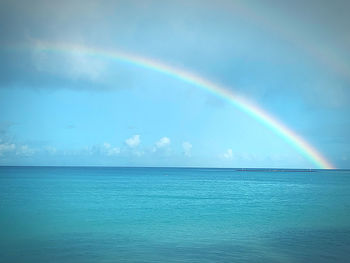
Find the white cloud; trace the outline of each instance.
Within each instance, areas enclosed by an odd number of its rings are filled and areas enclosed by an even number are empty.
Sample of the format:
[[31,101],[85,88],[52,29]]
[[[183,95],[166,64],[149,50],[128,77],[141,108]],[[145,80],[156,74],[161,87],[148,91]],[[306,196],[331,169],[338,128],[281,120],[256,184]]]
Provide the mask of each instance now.
[[191,157],[189,156],[191,156],[192,144],[188,142],[183,142],[182,146],[184,151],[185,156]]
[[120,149],[118,147],[114,147],[108,151],[107,155],[111,156],[114,155],[118,155],[120,153]]
[[170,139],[167,137],[163,137],[158,141],[156,142],[156,146],[157,148],[161,148],[166,146],[170,144]]
[[4,155],[3,154],[7,152],[11,152],[15,150],[16,149],[16,145],[14,144],[7,143],[4,143],[0,144],[0,156]]
[[102,74],[105,70],[105,64],[100,60],[84,54],[80,52],[75,51],[76,53],[68,57],[69,64],[68,65],[70,66],[69,71],[70,69],[69,74],[74,78],[87,78],[92,81],[96,81],[99,80]]
[[29,145],[17,145],[13,143],[10,143],[6,142],[4,143],[0,143],[0,156],[2,156],[5,154],[10,154],[10,153],[22,156],[29,156],[33,155],[36,151],[28,146]]
[[232,149],[228,149],[223,155],[224,158],[227,159],[233,159],[233,153]]
[[103,145],[103,151],[109,156],[118,155],[120,152],[120,148],[116,147],[114,147],[110,144],[105,142]]
[[54,74],[60,74],[73,79],[86,79],[90,81],[99,82],[103,81],[103,74],[106,70],[106,62],[96,57],[87,54],[77,49],[72,49],[74,51],[63,54],[62,53],[59,57],[55,56],[44,50],[47,47],[48,43],[37,40],[32,40],[36,48],[32,52],[34,62],[37,70],[42,72],[46,72]]
[[23,146],[17,147],[16,154],[16,155],[29,156],[33,155],[35,152],[35,150],[31,148],[26,145],[21,145]]
[[133,137],[127,139],[125,142],[128,146],[132,148],[137,147],[140,143],[140,135],[136,135],[132,136]]

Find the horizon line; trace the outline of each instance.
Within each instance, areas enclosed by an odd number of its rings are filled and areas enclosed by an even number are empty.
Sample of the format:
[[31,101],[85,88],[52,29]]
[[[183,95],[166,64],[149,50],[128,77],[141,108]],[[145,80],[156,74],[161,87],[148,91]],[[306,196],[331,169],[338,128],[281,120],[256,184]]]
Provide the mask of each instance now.
[[7,167],[20,167],[27,168],[25,167],[40,168],[38,167],[47,168],[102,168],[168,168],[191,169],[232,169],[239,170],[237,169],[258,170],[297,170],[304,171],[323,170],[327,171],[342,170],[344,171],[349,170],[350,172],[350,168],[299,168],[277,167],[218,167],[184,166],[120,166],[98,165],[1,165],[0,163],[0,168]]

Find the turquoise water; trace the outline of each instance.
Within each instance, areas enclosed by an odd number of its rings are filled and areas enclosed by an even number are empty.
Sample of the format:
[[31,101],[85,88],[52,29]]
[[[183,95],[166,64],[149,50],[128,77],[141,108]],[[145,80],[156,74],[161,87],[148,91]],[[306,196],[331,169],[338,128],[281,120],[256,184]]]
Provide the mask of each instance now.
[[283,171],[241,171],[226,169],[139,168],[114,168],[0,167],[0,262],[210,262],[349,262],[350,252],[350,171]]

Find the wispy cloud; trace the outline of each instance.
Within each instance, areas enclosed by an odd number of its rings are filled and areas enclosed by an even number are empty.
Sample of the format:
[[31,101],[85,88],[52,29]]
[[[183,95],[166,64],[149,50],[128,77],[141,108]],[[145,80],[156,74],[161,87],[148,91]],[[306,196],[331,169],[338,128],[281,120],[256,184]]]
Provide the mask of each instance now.
[[189,142],[184,142],[183,141],[182,146],[184,153],[185,156],[189,157],[193,154],[191,154],[192,148],[192,144]]
[[8,142],[1,143],[1,140],[0,142],[0,156],[2,156],[7,153],[15,151],[16,147],[16,145],[12,143],[6,143]]
[[224,158],[227,159],[233,159],[233,153],[232,149],[227,149],[227,150],[223,155]]
[[54,155],[57,151],[58,150],[54,147],[50,146],[46,146],[45,145],[44,150],[51,155]]
[[112,156],[120,154],[120,148],[118,147],[114,147],[110,144],[105,142],[103,145],[103,152],[107,154],[108,156]]
[[27,145],[23,145],[7,142],[2,142],[0,139],[0,156],[6,156],[16,154],[14,155],[21,156],[31,156],[37,151]]
[[104,79],[102,77],[107,68],[107,62],[97,58],[93,56],[88,55],[77,50],[70,52],[63,53],[55,52],[54,53],[43,50],[46,46],[46,44],[39,41],[35,41],[34,46],[36,47],[32,53],[32,58],[35,68],[39,72],[62,75],[60,76],[65,77],[74,80],[86,80],[94,82],[100,82]]
[[18,147],[16,147],[16,155],[27,156],[32,156],[36,151],[35,149],[31,148],[27,145],[22,145]]

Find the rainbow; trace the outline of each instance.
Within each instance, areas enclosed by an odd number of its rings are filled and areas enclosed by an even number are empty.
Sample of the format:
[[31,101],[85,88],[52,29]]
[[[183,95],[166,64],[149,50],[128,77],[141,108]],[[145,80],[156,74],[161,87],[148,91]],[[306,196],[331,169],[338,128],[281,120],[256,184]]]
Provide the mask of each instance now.
[[[318,167],[324,169],[334,169],[335,167],[318,151],[304,139],[261,108],[247,101],[233,93],[230,89],[212,82],[194,73],[170,66],[155,60],[130,53],[113,50],[94,48],[80,45],[63,43],[40,43],[34,47],[37,51],[48,52],[58,52],[83,54],[91,56],[95,56],[106,59],[111,59],[127,63],[151,70],[164,74],[190,84],[207,91],[216,96],[225,100],[243,112],[247,114],[267,127],[282,138],[292,146],[300,153]],[[16,46],[21,49],[26,47]]]

